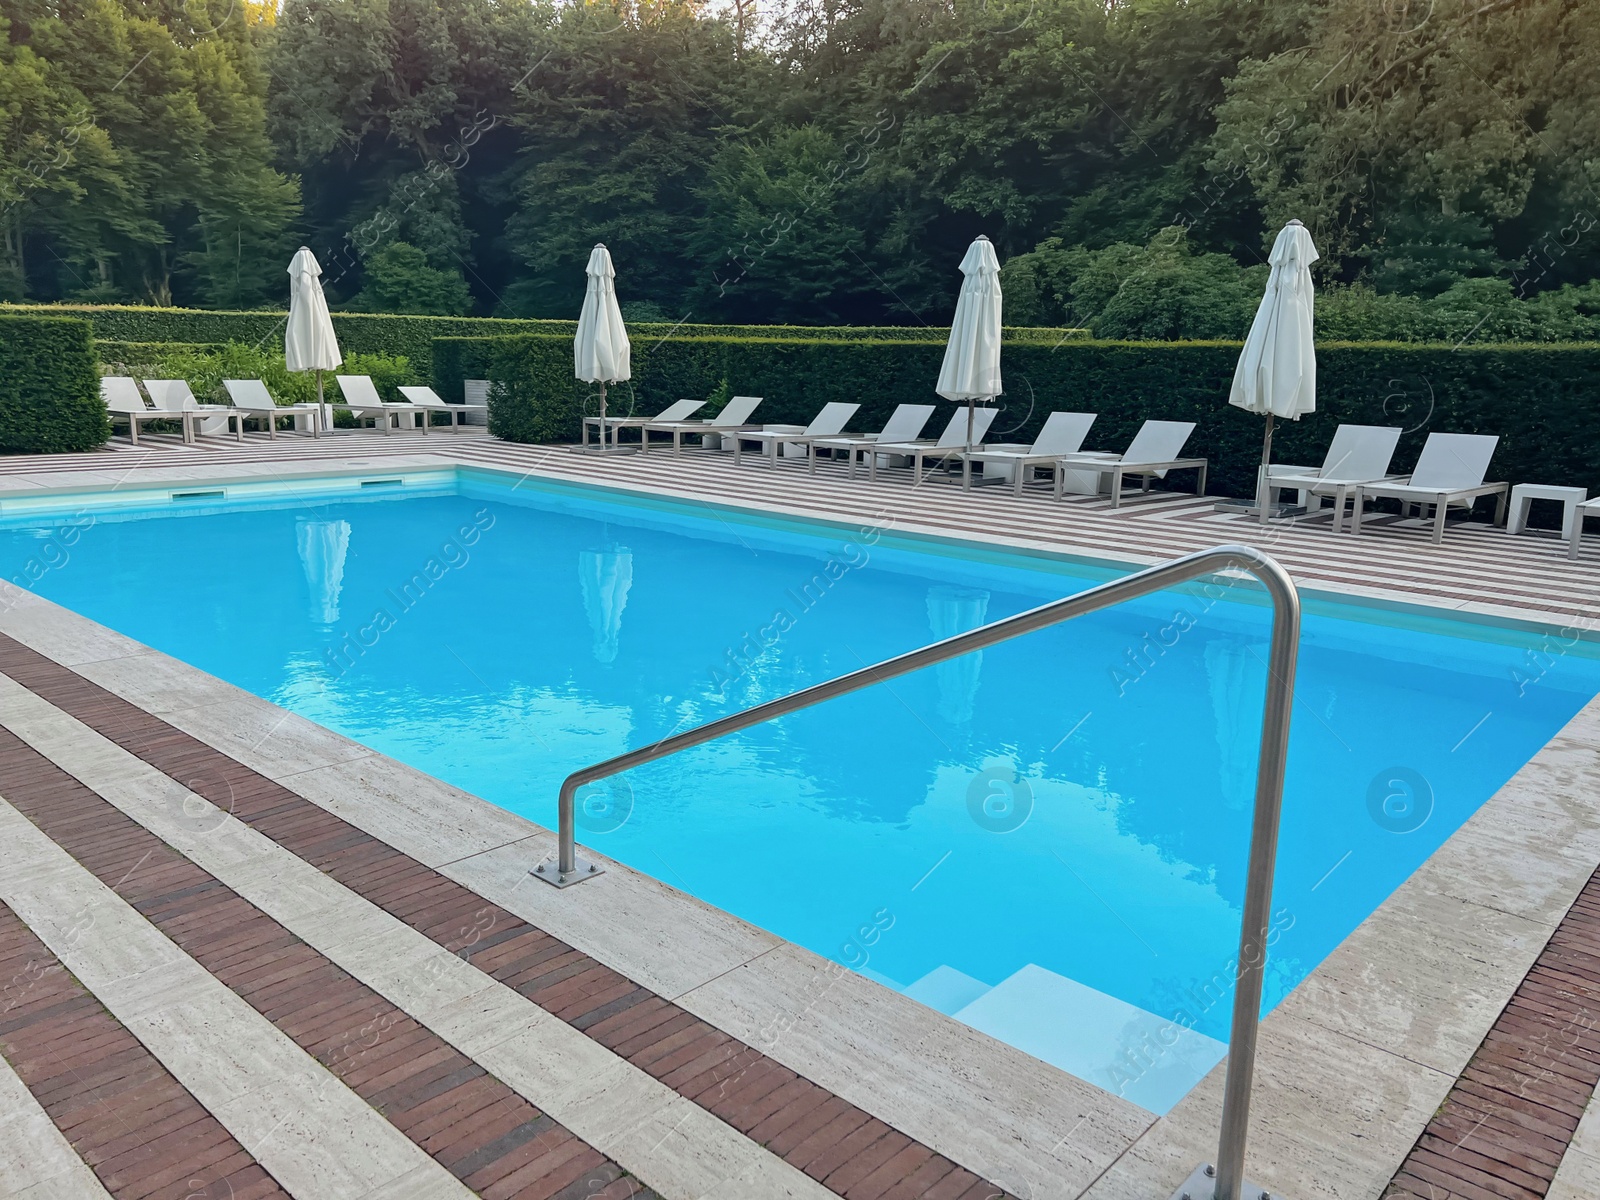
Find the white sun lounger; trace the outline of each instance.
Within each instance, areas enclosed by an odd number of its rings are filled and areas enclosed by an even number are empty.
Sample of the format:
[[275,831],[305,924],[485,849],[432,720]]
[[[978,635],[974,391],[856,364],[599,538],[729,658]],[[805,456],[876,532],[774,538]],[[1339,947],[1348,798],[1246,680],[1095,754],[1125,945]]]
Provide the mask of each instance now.
[[156,409],[170,413],[182,421],[184,442],[193,444],[200,434],[225,433],[235,419],[235,411],[230,405],[202,405],[185,380],[159,380],[145,379],[143,385]]
[[1009,467],[1013,474],[1013,492],[1020,497],[1026,477],[1041,466],[1052,466],[1062,455],[1077,454],[1097,414],[1057,411],[1050,414],[1031,446],[994,446],[964,454],[963,487],[970,490],[972,483],[971,467],[973,462],[992,463]]
[[[625,428],[641,428],[648,425],[683,422],[707,402],[703,400],[680,399],[653,417],[623,416],[607,416],[604,420],[605,429],[600,433],[600,442],[603,447],[606,440],[606,431],[610,433],[612,445],[616,445],[619,431]],[[586,449],[590,443],[590,429],[601,427],[601,417],[583,417],[582,446]]]
[[1392,478],[1389,469],[1401,432],[1401,428],[1341,424],[1337,428],[1320,468],[1274,464],[1267,467],[1266,500],[1270,509],[1276,489],[1294,489],[1298,494],[1297,503],[1311,511],[1319,511],[1323,497],[1332,497],[1334,504],[1332,532],[1338,533],[1341,529],[1347,502],[1359,484],[1380,482]]
[[398,389],[408,402],[426,411],[423,417],[424,423],[431,423],[431,414],[441,412],[449,416],[453,433],[457,432],[470,411],[475,408],[480,408],[486,413],[487,405],[478,406],[446,403],[430,386],[402,386]]
[[1430,433],[1411,475],[1358,486],[1354,494],[1354,534],[1361,532],[1365,500],[1382,497],[1402,500],[1402,515],[1409,515],[1411,508],[1434,507],[1434,544],[1442,543],[1447,513],[1451,504],[1471,509],[1480,496],[1496,496],[1495,524],[1503,524],[1506,516],[1508,484],[1483,482],[1499,439],[1492,435]]
[[849,477],[854,477],[859,455],[873,453],[878,445],[884,444],[914,442],[935,410],[935,404],[901,404],[897,406],[884,426],[876,435],[844,435],[828,438],[819,438],[810,443],[813,471],[817,449],[845,450],[849,457]]
[[[100,382],[101,396],[114,423],[121,419],[129,424],[131,442],[138,444],[140,425],[152,421],[178,421],[183,424],[181,414],[169,410],[153,409],[147,405],[133,377],[109,377],[102,377]],[[185,441],[191,440],[186,432]]]
[[312,402],[283,405],[276,404],[263,380],[224,380],[223,384],[228,393],[238,420],[239,440],[243,439],[243,426],[246,419],[259,419],[270,438],[276,438],[277,419],[281,417],[293,417],[299,430],[302,417],[306,420],[315,437],[321,437],[321,416],[318,405]]
[[683,436],[728,435],[750,428],[749,417],[762,401],[762,397],[733,396],[716,416],[697,420],[651,420],[641,425],[641,453],[648,450],[650,435],[654,433],[664,433],[671,435],[674,454],[681,454]]
[[859,403],[831,402],[825,404],[809,424],[800,432],[771,429],[741,431],[733,437],[735,464],[741,462],[743,442],[752,441],[761,445],[763,455],[773,467],[777,464],[780,446],[797,445],[805,448],[807,458],[811,459],[810,445],[813,441],[839,436],[848,422],[859,408]]
[[[954,412],[937,440],[922,439],[896,443],[879,443],[869,456],[869,478],[875,479],[880,458],[892,455],[912,459],[913,477],[920,480],[923,461],[929,458],[943,461],[964,452],[968,445],[968,410],[963,404]],[[980,449],[989,427],[999,410],[991,407],[976,407],[972,414],[971,441],[974,449]]]
[[1193,469],[1197,471],[1196,495],[1204,495],[1208,463],[1204,457],[1181,457],[1183,448],[1195,427],[1195,422],[1146,420],[1123,454],[1080,453],[1059,458],[1060,469],[1056,472],[1055,495],[1059,500],[1064,492],[1065,469],[1087,470],[1110,476],[1111,508],[1119,507],[1124,477],[1129,475],[1142,476],[1142,490],[1148,492],[1151,478],[1163,478],[1171,470]]
[[430,409],[425,406],[409,403],[390,403],[383,401],[370,377],[337,375],[336,378],[344,398],[344,404],[359,420],[370,418],[388,434],[391,430],[391,417],[397,423],[400,416],[410,415],[413,419],[412,429],[416,427],[416,418],[420,418],[421,427],[426,433],[431,427]]

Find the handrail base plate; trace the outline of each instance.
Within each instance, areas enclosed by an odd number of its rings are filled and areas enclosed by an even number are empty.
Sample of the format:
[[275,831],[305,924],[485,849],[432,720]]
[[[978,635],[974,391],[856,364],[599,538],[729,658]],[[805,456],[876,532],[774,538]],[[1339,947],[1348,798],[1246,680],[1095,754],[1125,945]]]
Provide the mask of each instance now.
[[[1199,1166],[1171,1196],[1171,1200],[1215,1200],[1215,1167],[1208,1163]],[[1279,1194],[1273,1193],[1246,1178],[1239,1191],[1240,1200],[1284,1200]]]
[[566,888],[593,878],[605,872],[605,868],[597,863],[578,857],[574,858],[575,870],[563,874],[557,870],[558,860],[553,856],[544,860],[533,870],[529,872],[530,876],[558,888]]

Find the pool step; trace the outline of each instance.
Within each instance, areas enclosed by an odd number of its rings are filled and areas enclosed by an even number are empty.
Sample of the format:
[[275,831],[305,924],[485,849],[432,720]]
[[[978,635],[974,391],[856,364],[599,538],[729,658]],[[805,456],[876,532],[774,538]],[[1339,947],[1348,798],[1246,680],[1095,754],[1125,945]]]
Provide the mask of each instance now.
[[[1225,1043],[1031,963],[948,1015],[1158,1115],[1165,1114],[1226,1055]],[[907,989],[907,993],[935,1008],[941,1007],[912,989],[923,989],[937,996],[953,994],[961,979],[982,989],[982,983],[942,966]]]
[[941,965],[904,989],[904,994],[941,1013],[952,1016],[991,990],[990,986],[947,965]]

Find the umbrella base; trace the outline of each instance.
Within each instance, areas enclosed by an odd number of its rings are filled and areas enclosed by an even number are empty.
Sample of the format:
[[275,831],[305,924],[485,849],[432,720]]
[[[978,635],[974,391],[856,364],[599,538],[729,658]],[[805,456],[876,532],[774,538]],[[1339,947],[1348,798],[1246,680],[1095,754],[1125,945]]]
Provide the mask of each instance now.
[[[1214,512],[1260,517],[1260,509],[1254,499],[1222,499],[1214,505]],[[1306,507],[1287,503],[1275,503],[1270,506],[1267,519],[1288,519],[1306,515],[1307,511]]]

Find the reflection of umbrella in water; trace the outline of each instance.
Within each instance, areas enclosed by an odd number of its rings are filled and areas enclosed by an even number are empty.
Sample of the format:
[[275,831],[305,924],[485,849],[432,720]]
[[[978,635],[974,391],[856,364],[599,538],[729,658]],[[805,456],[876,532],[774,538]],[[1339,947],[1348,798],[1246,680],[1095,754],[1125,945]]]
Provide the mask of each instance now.
[[[938,716],[951,723],[964,724],[972,720],[982,664],[982,651],[977,651],[937,664],[934,668],[939,693]],[[989,591],[936,586],[929,589],[927,600],[930,627],[935,638],[941,640],[979,627],[985,623]]]
[[618,656],[622,618],[632,580],[632,553],[625,547],[613,547],[608,549],[579,551],[579,577],[585,610],[594,637],[593,651],[597,662],[608,664],[614,662]]
[[312,618],[326,626],[339,621],[339,604],[351,528],[346,520],[325,521],[299,520],[296,527],[297,547],[310,592]]
[[1260,664],[1242,640],[1219,637],[1208,640],[1204,648],[1203,659],[1215,724],[1218,749],[1219,787],[1224,803],[1229,809],[1243,810],[1253,795],[1256,764],[1255,728],[1259,724],[1260,698]]

